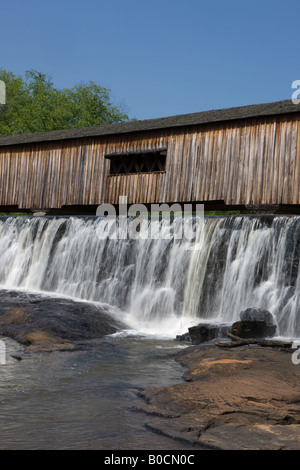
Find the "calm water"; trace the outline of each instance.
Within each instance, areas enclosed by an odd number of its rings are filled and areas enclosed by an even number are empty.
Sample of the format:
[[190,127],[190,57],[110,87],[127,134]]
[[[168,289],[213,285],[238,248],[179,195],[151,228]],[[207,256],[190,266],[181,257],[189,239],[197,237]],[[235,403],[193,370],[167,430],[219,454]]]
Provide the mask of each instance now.
[[[108,336],[97,343],[95,350],[72,352],[38,353],[25,353],[17,343],[5,339],[6,349],[6,364],[0,366],[0,421],[1,449],[134,449],[186,449],[192,447],[157,434],[147,429],[145,422],[150,419],[144,414],[132,410],[132,406],[139,405],[142,401],[137,395],[141,387],[166,385],[180,382],[183,371],[181,366],[172,359],[172,354],[180,346],[175,342],[128,335]],[[19,354],[23,357],[22,362],[12,358],[10,354]]]

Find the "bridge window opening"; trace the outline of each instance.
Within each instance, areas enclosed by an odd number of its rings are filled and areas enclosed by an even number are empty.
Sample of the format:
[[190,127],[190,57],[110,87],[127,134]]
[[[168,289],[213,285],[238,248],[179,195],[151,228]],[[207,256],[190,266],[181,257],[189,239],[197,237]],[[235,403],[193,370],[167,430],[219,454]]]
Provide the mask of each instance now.
[[125,154],[107,155],[106,158],[110,159],[110,175],[127,174],[146,173],[161,172],[165,172],[166,164],[166,158],[167,150],[161,150],[157,151],[146,152]]

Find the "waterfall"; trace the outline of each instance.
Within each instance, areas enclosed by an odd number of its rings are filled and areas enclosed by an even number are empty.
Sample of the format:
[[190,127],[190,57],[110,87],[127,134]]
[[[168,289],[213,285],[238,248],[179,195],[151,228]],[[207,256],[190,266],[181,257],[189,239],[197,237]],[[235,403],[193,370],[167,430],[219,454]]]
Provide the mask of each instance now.
[[[234,216],[230,217],[207,217],[197,236],[198,243],[187,242],[176,238],[159,237],[131,239],[100,239],[99,234],[99,217],[70,217],[66,218],[26,217],[0,218],[0,287],[7,289],[17,289],[69,297],[105,305],[129,327],[142,332],[174,334],[184,333],[190,325],[201,322],[231,323],[239,319],[239,311],[249,307],[258,307],[268,309],[276,319],[280,336],[300,337],[300,296],[299,253],[300,247],[300,216]],[[162,228],[162,221],[151,221],[151,234]]]

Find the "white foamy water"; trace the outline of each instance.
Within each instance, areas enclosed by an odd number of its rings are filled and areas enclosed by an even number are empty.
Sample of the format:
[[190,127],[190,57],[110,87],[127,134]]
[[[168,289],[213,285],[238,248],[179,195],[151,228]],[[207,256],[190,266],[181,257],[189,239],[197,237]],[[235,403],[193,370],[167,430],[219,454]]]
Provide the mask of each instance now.
[[151,233],[155,235],[153,239],[101,239],[99,235],[99,218],[31,218],[19,217],[0,220],[0,285],[7,289],[19,289],[69,297],[104,304],[130,328],[140,333],[173,337],[186,331],[188,327],[200,321],[220,323],[231,323],[239,318],[239,311],[249,307],[259,307],[269,309],[276,319],[280,336],[300,337],[299,305],[300,279],[299,273],[300,227],[300,217],[252,217],[207,218],[195,244],[172,238],[167,240],[154,234],[162,229],[163,222],[152,221]]

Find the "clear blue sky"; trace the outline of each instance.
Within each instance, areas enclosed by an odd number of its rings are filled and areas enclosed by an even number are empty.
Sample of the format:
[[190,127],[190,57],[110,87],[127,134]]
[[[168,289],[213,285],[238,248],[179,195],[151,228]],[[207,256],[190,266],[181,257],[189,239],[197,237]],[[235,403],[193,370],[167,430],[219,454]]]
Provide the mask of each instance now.
[[81,0],[10,0],[6,2],[2,0],[0,4],[1,25],[0,34],[0,66],[16,74],[24,75],[26,70],[33,69],[51,75],[56,88],[70,88],[79,83],[92,81],[110,89],[115,104],[124,106],[130,117],[145,119],[228,107],[290,99],[292,94],[291,83],[295,80],[300,80],[300,0],[294,0],[223,0],[210,1],[194,0],[111,0],[107,1]]

